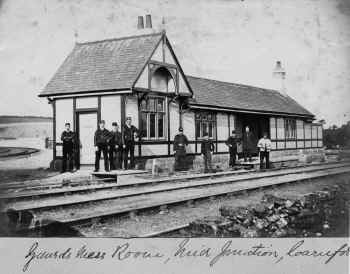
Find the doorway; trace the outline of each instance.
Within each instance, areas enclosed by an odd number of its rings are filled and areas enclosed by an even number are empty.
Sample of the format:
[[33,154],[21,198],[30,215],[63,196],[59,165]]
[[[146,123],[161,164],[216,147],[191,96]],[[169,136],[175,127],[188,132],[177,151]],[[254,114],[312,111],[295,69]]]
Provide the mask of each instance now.
[[96,110],[91,112],[78,112],[76,116],[77,126],[77,130],[76,130],[80,144],[79,155],[78,160],[79,158],[79,164],[90,165],[94,164],[95,155],[94,140],[94,135],[96,130],[98,126],[98,116]]

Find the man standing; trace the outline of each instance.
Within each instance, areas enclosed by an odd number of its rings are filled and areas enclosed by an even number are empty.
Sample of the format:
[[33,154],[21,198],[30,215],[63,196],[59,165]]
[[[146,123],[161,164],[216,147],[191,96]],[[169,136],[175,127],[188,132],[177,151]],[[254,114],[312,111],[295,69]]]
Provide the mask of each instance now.
[[131,117],[126,117],[126,122],[123,129],[123,140],[124,156],[123,154],[124,162],[124,169],[128,169],[128,156],[130,152],[130,163],[129,167],[134,169],[135,165],[134,160],[134,155],[135,139],[138,135],[138,129],[134,126],[131,124],[132,120]]
[[175,152],[175,171],[181,171],[185,169],[186,167],[186,146],[188,145],[188,141],[187,137],[183,134],[183,128],[181,127],[180,126],[178,134],[174,137],[174,143],[173,148]]
[[119,131],[118,123],[114,122],[112,124],[112,129],[110,138],[109,143],[109,156],[110,170],[121,169],[122,163],[122,135]]
[[201,144],[201,152],[203,155],[205,169],[204,171],[205,173],[212,172],[212,153],[214,150],[214,145],[212,141],[213,140],[210,140],[208,135],[209,134],[205,133],[204,139]]
[[249,126],[245,126],[245,131],[243,135],[243,148],[244,162],[248,161],[247,160],[248,157],[250,163],[252,160],[252,154],[254,149],[256,148],[254,142],[254,137],[252,133],[250,130]]
[[95,154],[95,172],[98,172],[100,163],[101,151],[103,154],[105,171],[109,171],[108,158],[108,143],[110,136],[110,132],[106,129],[105,128],[105,121],[101,120],[99,124],[99,128],[96,130],[94,138]]
[[260,139],[257,146],[259,148],[260,154],[260,169],[263,169],[264,167],[264,160],[265,158],[266,165],[266,169],[269,169],[269,155],[271,148],[271,143],[270,139],[268,139],[266,131],[263,135],[263,138]]
[[66,172],[67,168],[67,161],[68,159],[69,171],[72,172],[73,170],[73,152],[75,140],[75,134],[70,128],[70,123],[65,123],[65,129],[62,133],[61,136],[61,140],[63,143],[63,157],[62,168],[61,173],[62,173]]
[[238,140],[237,141],[235,130],[232,130],[231,136],[229,136],[229,137],[225,143],[229,148],[229,155],[230,157],[229,162],[229,166],[234,168],[235,164],[237,152],[237,148]]

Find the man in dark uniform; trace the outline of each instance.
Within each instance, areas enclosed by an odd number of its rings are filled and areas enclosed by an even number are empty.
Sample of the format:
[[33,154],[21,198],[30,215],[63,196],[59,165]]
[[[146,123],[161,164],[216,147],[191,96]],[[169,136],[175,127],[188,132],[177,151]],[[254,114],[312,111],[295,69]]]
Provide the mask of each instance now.
[[203,155],[205,169],[204,171],[205,173],[212,172],[212,152],[213,152],[215,147],[214,146],[213,142],[209,138],[208,134],[206,133],[204,137],[205,139],[202,141],[201,146],[201,152]]
[[243,148],[244,162],[248,161],[247,160],[248,157],[250,163],[252,160],[252,154],[253,152],[256,148],[255,140],[253,134],[250,130],[249,126],[247,126],[245,127],[245,131],[243,134]]
[[112,124],[113,129],[112,129],[110,138],[109,143],[109,156],[110,170],[121,169],[122,165],[122,135],[119,131],[118,123],[114,122]]
[[106,129],[105,128],[105,121],[101,120],[99,124],[99,128],[96,130],[94,138],[95,154],[95,172],[99,172],[99,165],[100,163],[101,151],[103,154],[105,171],[109,171],[108,154],[108,144],[110,137],[110,132]]
[[226,141],[225,143],[229,148],[229,156],[230,154],[229,165],[230,167],[234,167],[235,165],[236,157],[237,153],[237,149],[238,139],[236,138],[236,134],[235,130],[232,130],[232,133]]
[[179,133],[174,137],[174,141],[175,161],[175,171],[181,171],[185,169],[186,167],[186,146],[188,145],[188,141],[187,137],[183,134],[183,128],[181,127],[179,129]]
[[123,143],[124,153],[123,157],[124,161],[124,169],[128,169],[128,156],[130,152],[130,163],[129,167],[134,169],[135,165],[134,160],[134,155],[135,139],[138,135],[138,129],[134,126],[131,124],[132,120],[131,117],[126,117],[126,122],[123,128]]
[[70,128],[70,123],[65,123],[65,129],[62,133],[61,136],[61,140],[63,143],[63,156],[62,169],[61,171],[62,173],[66,172],[67,168],[67,159],[69,167],[68,168],[72,173],[73,169],[73,152],[75,140],[75,134]]

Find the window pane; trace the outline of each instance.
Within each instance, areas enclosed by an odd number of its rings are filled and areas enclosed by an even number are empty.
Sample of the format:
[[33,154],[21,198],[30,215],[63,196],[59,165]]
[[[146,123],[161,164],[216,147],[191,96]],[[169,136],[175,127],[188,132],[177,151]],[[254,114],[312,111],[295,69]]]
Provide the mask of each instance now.
[[154,113],[150,113],[149,115],[150,119],[150,132],[149,136],[150,138],[154,138],[155,137],[156,129],[155,130],[156,124],[156,115]]
[[206,136],[208,133],[208,124],[205,122],[203,122],[202,125],[202,137]]
[[141,110],[143,111],[147,111],[147,101],[146,100],[142,100],[141,103]]
[[143,137],[147,137],[147,113],[142,112],[141,115],[141,136]]
[[196,130],[195,128],[196,132],[196,138],[200,138],[200,121],[196,121]]
[[196,113],[195,115],[195,119],[198,119],[198,121],[201,117],[199,113]]
[[154,112],[155,110],[155,100],[154,99],[150,99],[148,100],[149,104],[149,111]]
[[212,138],[213,136],[213,124],[211,121],[209,124],[209,137]]
[[159,112],[163,112],[164,110],[164,100],[162,99],[158,99],[157,102],[157,111]]
[[162,113],[158,114],[158,136],[159,138],[163,138],[164,136],[164,114],[160,114]]

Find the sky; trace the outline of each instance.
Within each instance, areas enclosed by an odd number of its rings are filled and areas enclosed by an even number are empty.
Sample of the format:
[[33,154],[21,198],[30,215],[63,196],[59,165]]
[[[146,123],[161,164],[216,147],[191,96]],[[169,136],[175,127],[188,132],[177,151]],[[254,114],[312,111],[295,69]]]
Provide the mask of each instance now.
[[341,125],[350,119],[350,0],[174,0],[168,1],[146,0],[0,0],[0,115],[39,115],[52,116],[52,110],[46,99],[37,96],[42,90],[77,42],[91,41],[137,34],[137,15],[152,14],[154,30],[161,30],[164,17],[166,32],[185,74],[269,88],[274,88],[272,73],[276,61],[280,60],[286,71],[286,90],[289,95],[310,111],[315,114],[317,119],[325,119],[327,125]]

